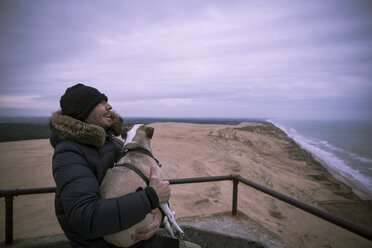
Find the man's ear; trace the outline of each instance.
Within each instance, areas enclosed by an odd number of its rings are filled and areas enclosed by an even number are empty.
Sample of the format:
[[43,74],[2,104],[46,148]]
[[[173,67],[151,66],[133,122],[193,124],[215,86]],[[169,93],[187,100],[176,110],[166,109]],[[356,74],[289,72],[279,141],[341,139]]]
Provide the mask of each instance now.
[[121,134],[122,139],[124,139],[124,141],[127,137],[127,132],[128,132],[130,128],[126,127],[122,129]]
[[153,137],[154,129],[155,128],[147,126],[145,132],[147,136],[151,139]]

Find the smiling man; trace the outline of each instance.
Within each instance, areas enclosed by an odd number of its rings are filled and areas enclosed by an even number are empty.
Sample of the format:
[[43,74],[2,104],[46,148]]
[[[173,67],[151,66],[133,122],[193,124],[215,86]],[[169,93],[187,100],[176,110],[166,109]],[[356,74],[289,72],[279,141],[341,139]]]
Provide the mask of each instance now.
[[111,111],[112,107],[109,103],[108,104],[107,99],[101,102],[93,109],[85,120],[86,123],[100,126],[106,129],[110,127],[112,123],[111,114],[110,109]]
[[108,102],[108,98],[95,88],[81,84],[76,84],[66,90],[60,101],[61,110],[54,112],[50,120],[50,127],[51,131],[50,142],[54,149],[54,153],[52,161],[53,176],[57,187],[55,197],[55,213],[60,224],[72,247],[116,247],[104,241],[103,236],[121,231],[143,220],[148,213],[153,214],[153,221],[149,225],[137,229],[133,239],[140,242],[135,247],[180,247],[181,243],[178,240],[157,235],[162,218],[159,208],[159,201],[168,201],[170,196],[169,182],[160,180],[153,171],[150,180],[150,186],[143,190],[116,198],[106,199],[101,199],[100,192],[100,184],[108,168],[112,167],[117,156],[121,151],[123,142],[114,136],[119,136],[123,126],[122,120],[115,112],[111,111],[112,107]]

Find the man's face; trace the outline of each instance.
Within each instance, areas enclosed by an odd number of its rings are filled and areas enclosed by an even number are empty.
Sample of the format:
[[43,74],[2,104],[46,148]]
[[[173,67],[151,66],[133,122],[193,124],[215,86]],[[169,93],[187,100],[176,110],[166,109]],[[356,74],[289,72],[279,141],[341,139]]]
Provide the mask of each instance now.
[[111,126],[112,122],[110,110],[112,109],[112,106],[108,103],[105,101],[103,101],[100,103],[94,108],[86,119],[85,122],[89,124],[94,124],[100,126],[105,129],[109,128]]

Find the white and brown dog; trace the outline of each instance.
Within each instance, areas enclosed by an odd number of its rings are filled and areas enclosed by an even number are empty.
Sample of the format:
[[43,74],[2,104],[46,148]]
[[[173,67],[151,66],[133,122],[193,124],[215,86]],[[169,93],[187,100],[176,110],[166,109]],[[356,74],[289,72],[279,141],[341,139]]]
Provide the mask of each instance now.
[[[126,137],[123,149],[124,156],[118,161],[114,167],[108,170],[100,186],[101,196],[103,199],[110,198],[114,198],[134,192],[139,188],[145,189],[150,179],[151,167],[155,164],[159,167],[159,162],[153,157],[150,144],[150,140],[153,136],[154,128],[141,124],[137,124],[126,130]],[[132,246],[135,242],[131,237],[135,230],[151,223],[152,217],[150,213],[146,215],[144,220],[123,231],[113,234],[104,236],[105,241],[120,247],[127,247]],[[174,217],[174,213],[171,212],[167,203],[163,203],[159,206],[166,215],[163,222],[165,228],[173,238],[175,232],[178,237],[183,237],[183,232],[176,222]],[[172,227],[175,231],[173,232]]]

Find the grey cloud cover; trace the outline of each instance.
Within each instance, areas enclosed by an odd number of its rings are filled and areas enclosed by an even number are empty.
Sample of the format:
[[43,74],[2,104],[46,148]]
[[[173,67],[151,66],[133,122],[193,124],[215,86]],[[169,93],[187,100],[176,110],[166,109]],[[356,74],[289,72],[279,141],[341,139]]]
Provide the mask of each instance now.
[[59,108],[59,99],[67,87],[79,82],[87,83],[105,93],[116,110],[123,116],[188,117],[283,118],[371,118],[372,72],[372,5],[370,1],[211,1],[64,1],[36,0],[32,1],[2,0],[0,4],[0,115],[48,115]]

